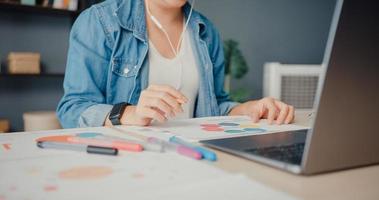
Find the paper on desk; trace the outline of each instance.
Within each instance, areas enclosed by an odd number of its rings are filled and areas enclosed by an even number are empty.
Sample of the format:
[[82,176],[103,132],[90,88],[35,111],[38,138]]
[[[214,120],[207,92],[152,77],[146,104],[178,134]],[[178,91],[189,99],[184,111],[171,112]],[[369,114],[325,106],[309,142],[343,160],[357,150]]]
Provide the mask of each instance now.
[[48,136],[65,135],[73,135],[77,133],[88,132],[105,132],[109,131],[108,129],[103,127],[98,128],[93,128],[73,129],[57,130],[36,132],[20,133],[14,133],[4,134],[0,135],[0,162],[11,160],[20,160],[37,158],[42,157],[53,157],[61,155],[65,155],[71,152],[63,151],[54,151],[54,153],[37,148],[35,139]]
[[165,190],[159,192],[155,195],[156,199],[175,200],[179,199],[183,200],[206,199],[229,200],[235,199],[264,200],[294,200],[295,198],[285,193],[278,191],[272,189],[264,185],[254,181],[252,181],[245,176],[240,174],[241,175],[231,175],[219,177],[219,178],[206,181],[199,183],[172,187],[171,190]]
[[175,120],[171,120],[163,124],[155,123],[151,126],[147,127],[127,127],[123,126],[122,128],[139,132],[141,134],[160,137],[166,139],[174,135],[190,141],[197,141],[222,138],[234,137],[244,135],[252,135],[295,130],[308,129],[308,127],[290,124],[286,125],[274,125],[276,124],[269,125],[267,120],[262,120],[258,123],[252,123],[250,118],[246,116],[224,116],[220,117],[211,117]]
[[[12,148],[0,151],[0,197],[7,200],[16,199],[103,199],[159,199],[165,197],[169,199],[183,199],[202,194],[200,199],[209,199],[217,195],[231,199],[253,199],[252,193],[244,190],[248,188],[258,194],[263,189],[255,183],[240,177],[236,178],[232,175],[219,169],[215,168],[205,161],[197,161],[172,153],[160,153],[146,152],[138,153],[124,152],[119,156],[92,155],[80,152],[75,152],[36,148],[35,139],[49,135],[82,133],[82,130],[65,130],[61,132],[25,134],[11,134],[4,136],[0,136],[0,143],[6,142],[10,144]],[[110,134],[106,128],[98,128],[90,130],[106,134]],[[224,188],[217,194],[206,194],[206,190],[215,191],[217,188]],[[281,194],[271,191],[266,194],[274,198]]]
[[[173,154],[168,153],[160,154],[149,152],[133,153],[117,157],[104,156],[75,153],[53,157],[41,157],[32,159],[11,161],[3,162],[0,167],[0,196],[6,196],[6,199],[24,199],[28,198],[37,199],[118,199],[132,198],[137,199],[147,193],[150,195],[177,185],[189,183],[198,183],[224,175],[225,173],[206,164]],[[53,152],[55,150],[46,150]]]

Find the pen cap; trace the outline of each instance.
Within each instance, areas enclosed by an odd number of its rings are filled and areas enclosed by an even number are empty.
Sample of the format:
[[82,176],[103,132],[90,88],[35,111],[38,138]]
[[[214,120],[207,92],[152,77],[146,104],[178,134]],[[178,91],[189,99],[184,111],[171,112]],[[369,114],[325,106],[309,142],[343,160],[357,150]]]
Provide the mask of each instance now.
[[90,153],[98,154],[111,155],[117,155],[118,153],[118,149],[106,147],[102,147],[94,146],[89,145],[87,148],[87,152]]
[[38,141],[37,144],[38,147],[40,148],[44,148],[43,143],[42,141]]

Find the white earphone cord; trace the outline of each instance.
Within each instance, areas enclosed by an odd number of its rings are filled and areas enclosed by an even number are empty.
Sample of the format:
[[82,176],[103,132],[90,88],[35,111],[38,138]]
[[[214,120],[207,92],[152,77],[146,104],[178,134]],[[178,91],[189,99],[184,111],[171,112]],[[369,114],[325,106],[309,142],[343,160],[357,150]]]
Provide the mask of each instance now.
[[164,33],[175,56],[178,56],[179,50],[179,48],[182,43],[185,31],[186,31],[189,21],[191,17],[195,0],[192,1],[191,5],[191,9],[184,27],[179,39],[178,43],[176,48],[174,48],[174,45],[173,45],[167,32],[155,17],[151,14],[148,1],[150,0],[146,0],[146,9],[151,19],[160,30]]
[[181,34],[176,48],[174,48],[174,45],[173,45],[167,32],[163,27],[161,23],[151,14],[148,1],[150,0],[146,0],[146,10],[150,18],[159,29],[165,34],[166,38],[168,41],[171,49],[176,57],[178,57],[179,55],[180,69],[180,74],[178,83],[176,87],[177,90],[180,90],[181,86],[182,79],[183,73],[183,65],[181,57],[180,58],[179,51],[179,47],[181,46],[189,21],[191,17],[195,0],[192,1],[191,5],[191,9],[186,22],[185,23],[183,30]]

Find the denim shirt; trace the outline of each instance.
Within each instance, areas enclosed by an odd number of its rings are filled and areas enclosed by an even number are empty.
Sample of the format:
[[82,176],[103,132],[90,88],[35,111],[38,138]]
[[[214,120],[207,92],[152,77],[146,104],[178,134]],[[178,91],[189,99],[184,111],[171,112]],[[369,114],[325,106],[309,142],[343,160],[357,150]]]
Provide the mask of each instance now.
[[[124,101],[136,105],[142,90],[148,86],[148,69],[149,65],[147,53],[149,49],[144,4],[144,0],[108,0],[102,3],[95,5],[81,13],[73,25],[70,36],[67,64],[64,82],[64,94],[57,108],[57,114],[62,126],[66,128],[97,126],[102,126],[113,105]],[[200,85],[195,105],[194,117],[227,115],[237,103],[230,101],[228,94],[223,90],[224,80],[224,58],[222,42],[219,34],[211,22],[199,13],[194,10],[188,25],[192,35],[191,42],[199,69]],[[184,16],[188,16],[191,7],[187,2],[183,8]]]

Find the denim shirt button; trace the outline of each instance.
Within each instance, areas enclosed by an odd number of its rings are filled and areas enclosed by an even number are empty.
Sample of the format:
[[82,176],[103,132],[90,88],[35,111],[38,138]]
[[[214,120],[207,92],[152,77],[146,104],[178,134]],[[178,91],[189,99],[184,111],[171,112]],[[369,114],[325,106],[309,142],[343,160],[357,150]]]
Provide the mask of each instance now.
[[127,75],[129,71],[129,69],[127,68],[125,68],[124,71],[123,71],[125,75]]

